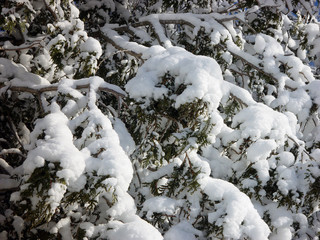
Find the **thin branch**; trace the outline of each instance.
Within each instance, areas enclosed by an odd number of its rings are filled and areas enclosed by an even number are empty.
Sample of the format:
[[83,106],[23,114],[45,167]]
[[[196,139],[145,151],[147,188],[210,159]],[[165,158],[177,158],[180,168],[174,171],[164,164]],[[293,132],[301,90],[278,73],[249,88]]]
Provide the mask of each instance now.
[[11,129],[13,133],[20,145],[24,152],[26,152],[23,145],[21,140],[17,132],[17,130],[14,124],[13,123],[12,119],[10,119],[12,118],[8,116],[9,124]]
[[239,21],[249,28],[252,32],[256,34],[255,28],[254,30],[247,22],[246,22],[236,16],[226,16],[228,17],[220,18],[214,18],[218,21],[223,22],[230,21],[234,20]]
[[0,156],[10,154],[17,154],[25,158],[27,157],[19,150],[21,149],[15,148],[11,148],[9,149],[2,149],[1,153],[0,151]]
[[[276,82],[278,82],[278,79],[272,75],[266,72],[258,66],[257,66],[253,63],[252,63],[243,57],[233,51],[229,49],[228,50],[232,55],[248,64],[249,65],[253,68],[265,75],[269,77],[275,81]],[[222,49],[225,49],[223,45],[219,44],[217,46]]]
[[43,107],[41,98],[41,94],[37,94],[36,97],[38,101],[39,106],[41,115],[43,115],[45,112]]
[[[159,19],[159,22],[162,24],[174,24],[187,25],[192,28],[196,27],[189,21],[187,21],[183,19]],[[149,21],[140,21],[142,22],[133,23],[132,26],[135,27],[139,27],[144,26],[151,25],[153,24]],[[119,29],[117,28],[113,29],[115,30]],[[119,28],[121,28],[120,26]]]
[[288,138],[289,139],[295,143],[297,147],[301,147],[304,149],[302,149],[305,154],[308,155],[308,156],[311,160],[316,161],[305,149],[305,148],[296,142],[296,140],[289,136],[287,136]]
[[114,46],[117,49],[133,56],[137,58],[142,59],[142,54],[131,50],[128,50],[122,47],[113,40],[107,36],[100,30],[99,31],[92,33],[92,37],[99,37],[103,39],[107,42]]
[[51,13],[55,20],[56,22],[58,19],[57,14],[54,12],[46,2],[46,0],[43,0],[43,2],[47,10]]
[[152,27],[157,40],[161,46],[164,46],[165,45],[163,41],[162,42],[160,36],[156,30],[156,28],[152,22],[150,21],[143,21],[141,22],[140,22],[136,25],[141,26],[145,26],[147,25]]
[[[50,85],[52,86],[47,86],[34,88],[21,86],[8,86],[8,90],[19,92],[28,92],[35,95],[39,95],[45,92],[56,91],[58,90],[58,86],[56,85]],[[109,88],[107,87],[99,87],[98,90],[101,91],[108,92],[112,94],[117,97],[125,97],[125,95],[124,94],[117,91]],[[76,90],[89,88],[90,84],[85,84],[81,85],[77,85],[76,88]],[[1,88],[1,84],[0,86]]]
[[18,47],[16,48],[2,48],[4,47],[0,46],[0,51],[19,51],[32,48],[33,47],[37,45],[40,45],[41,47],[41,41],[43,40],[36,40],[38,41],[34,41],[31,45]]
[[249,107],[247,106],[249,105],[244,102],[239,98],[231,93],[230,92],[230,96],[237,101],[242,105],[246,107]]
[[[227,50],[235,57],[243,61],[254,69],[273,80],[274,82],[278,82],[277,78],[271,74],[266,72],[260,67],[241,56],[231,49]],[[171,15],[168,15],[167,13],[165,21],[164,19],[159,19],[160,24],[178,24],[187,25],[193,28],[196,26],[191,22],[188,20],[182,18],[184,17],[181,13],[181,18],[179,19],[171,19],[167,18]],[[236,16],[228,17],[223,16],[223,18],[212,16],[215,20],[220,21],[237,20],[244,22]],[[125,50],[116,43],[111,39],[101,33],[100,32],[100,36],[104,38],[119,50]],[[133,27],[139,27],[153,24],[149,21],[142,21],[132,24]],[[221,49],[225,49],[225,47],[221,44],[216,45]],[[113,29],[115,30],[120,29],[124,30],[125,28],[122,26]],[[132,52],[128,52],[135,56],[137,54],[133,52]],[[286,87],[292,90],[295,90],[287,86]],[[161,14],[159,14],[158,18],[161,18]],[[159,36],[157,38],[159,41]],[[141,56],[141,54],[138,55]]]
[[1,158],[0,159],[0,167],[4,170],[10,175],[12,175],[13,169],[13,167],[9,164],[8,163],[5,159]]
[[138,172],[138,169],[134,161],[133,165],[135,172],[136,175],[139,183],[140,187],[142,186],[142,182]]
[[[310,15],[310,16],[314,15],[312,13],[312,9],[311,11],[310,6],[308,8],[307,3],[305,0],[299,0],[299,1],[301,4]],[[310,2],[308,3],[310,4]]]

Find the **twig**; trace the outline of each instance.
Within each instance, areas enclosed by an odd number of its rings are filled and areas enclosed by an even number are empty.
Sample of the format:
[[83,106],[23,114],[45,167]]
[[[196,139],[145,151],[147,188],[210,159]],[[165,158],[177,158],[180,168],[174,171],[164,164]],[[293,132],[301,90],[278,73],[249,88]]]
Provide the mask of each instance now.
[[58,18],[56,14],[50,7],[46,2],[46,0],[43,0],[43,2],[47,10],[51,13],[55,20],[56,22],[58,19]]
[[314,15],[312,14],[312,10],[311,12],[309,7],[308,9],[308,6],[306,6],[307,2],[304,1],[306,0],[299,0],[299,1],[301,4],[310,15],[310,16]]
[[[166,14],[166,19],[161,19],[161,14],[157,15],[159,23],[164,24],[176,24],[187,25],[193,28],[196,26],[188,19],[184,19],[184,17],[188,15],[180,14],[180,19],[176,19],[176,15],[174,19],[170,19],[170,14]],[[268,77],[277,83],[278,82],[278,78],[274,76],[270,73],[265,72],[261,67],[241,56],[234,51],[228,47],[228,51],[235,57],[241,60],[250,66],[264,75]],[[224,16],[219,18],[218,16],[209,15],[212,16],[217,22],[221,21],[238,20],[245,24],[252,30],[254,31],[254,29],[253,29],[249,26],[242,20],[235,16],[227,17]],[[123,51],[126,50],[121,47],[114,41],[100,32],[100,36],[104,38],[105,38],[106,41],[110,43],[118,49]],[[150,21],[146,20],[132,24],[133,27],[139,27],[153,24]],[[120,26],[112,29],[117,30],[122,30],[127,29],[129,28],[124,26]],[[127,52],[132,55],[137,57],[141,57],[141,55],[131,51]],[[194,20],[195,21],[200,20],[198,21],[203,21],[199,18],[204,15],[199,14],[201,15],[194,15],[196,16]],[[225,47],[221,44],[217,44],[217,48],[218,47],[222,49],[225,50]],[[294,89],[286,85],[286,89],[287,88],[291,90],[295,90]],[[158,34],[157,38],[159,41],[159,36]],[[225,27],[223,24],[221,25]],[[156,35],[159,33],[155,33]]]
[[0,151],[0,157],[1,155],[12,154],[17,154],[25,158],[27,157],[19,150],[21,149],[15,148],[11,148],[9,149],[2,149],[1,153]]
[[189,168],[192,174],[195,175],[195,173],[193,169],[192,168],[192,164],[190,159],[186,151],[186,155],[185,159],[187,159],[189,164]]
[[[34,88],[22,86],[10,86],[9,85],[8,90],[19,92],[28,92],[32,94],[38,95],[43,93],[45,92],[56,91],[58,90],[58,86],[56,85],[49,85],[51,86],[47,86]],[[98,90],[101,91],[109,92],[110,93],[117,97],[124,97],[126,96],[122,93],[116,91],[107,87],[99,87]],[[89,84],[85,84],[83,85],[78,85],[77,84],[76,89],[84,89],[89,88]],[[1,84],[0,86],[1,88]]]
[[[288,138],[289,139],[295,143],[297,147],[302,147],[302,146],[298,144],[295,140],[296,139],[291,138],[293,137],[287,136]],[[305,149],[303,146],[303,152],[308,155],[308,157],[312,160],[316,161]]]
[[[183,19],[159,19],[159,22],[162,24],[174,24],[187,25],[194,29],[195,25],[190,22]],[[143,21],[141,22],[133,23],[132,26],[135,27],[139,27],[148,25],[152,25],[153,24],[149,21]],[[117,29],[116,27],[115,30]]]
[[244,107],[249,107],[247,106],[249,105],[242,101],[242,100],[231,93],[230,92],[230,96],[239,102],[240,104],[246,106]]
[[138,171],[137,167],[135,163],[133,163],[133,166],[138,180],[140,187],[142,186],[142,182],[140,177]]
[[41,41],[43,40],[37,41],[39,40],[35,41],[30,45],[22,47],[12,48],[6,48],[0,47],[0,51],[19,51],[32,48],[33,47],[37,45],[40,45],[41,47]]
[[8,116],[9,122],[10,127],[13,133],[20,145],[24,152],[25,152],[25,150],[21,140],[17,132],[17,130],[14,124],[13,123],[13,122],[10,116]]
[[6,139],[2,138],[0,138],[0,142],[8,143],[8,141]]
[[254,30],[247,22],[246,22],[236,16],[227,16],[229,17],[219,18],[214,18],[218,21],[222,22],[222,23],[226,21],[230,21],[234,20],[239,21],[249,28],[252,32],[256,34],[255,28]]
[[41,94],[36,94],[36,98],[37,98],[40,110],[41,115],[43,115],[45,112],[43,107],[41,98]]
[[114,46],[117,49],[124,52],[129,54],[133,56],[142,60],[142,54],[140,53],[135,52],[130,50],[128,50],[122,47],[113,40],[104,34],[103,34],[101,30],[98,31],[93,33],[92,34],[93,37],[98,37],[102,38],[107,42]]
[[4,169],[9,175],[12,175],[13,169],[13,168],[10,164],[9,165],[7,161],[2,158],[0,158],[0,168],[1,166],[3,170]]

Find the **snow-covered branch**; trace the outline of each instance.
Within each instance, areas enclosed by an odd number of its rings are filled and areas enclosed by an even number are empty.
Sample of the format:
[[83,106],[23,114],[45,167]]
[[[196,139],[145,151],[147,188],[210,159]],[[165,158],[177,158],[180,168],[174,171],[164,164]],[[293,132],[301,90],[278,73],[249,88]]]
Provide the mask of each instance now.
[[88,0],[76,1],[22,1],[6,0],[6,4],[1,7],[2,41],[0,64],[0,171],[1,219],[0,239],[58,238],[63,240],[74,239],[116,239],[167,240],[203,239],[279,239],[283,240],[316,238],[320,228],[318,215],[320,170],[320,82],[316,74],[320,67],[320,28],[317,3],[302,0],[214,1],[92,1]]
[[[12,85],[3,87],[4,89],[16,92],[26,92],[37,95],[41,94],[45,92],[49,92],[56,91],[58,90],[58,86],[57,84],[53,84],[53,85],[37,87],[33,88],[32,87],[20,86],[16,86]],[[100,91],[107,92],[117,97],[121,97],[121,98],[125,97],[126,94],[122,91],[117,90],[107,87],[102,86],[97,89]],[[86,89],[89,90],[90,86],[90,84],[86,84],[80,85],[80,84],[75,86],[78,90],[82,89]]]

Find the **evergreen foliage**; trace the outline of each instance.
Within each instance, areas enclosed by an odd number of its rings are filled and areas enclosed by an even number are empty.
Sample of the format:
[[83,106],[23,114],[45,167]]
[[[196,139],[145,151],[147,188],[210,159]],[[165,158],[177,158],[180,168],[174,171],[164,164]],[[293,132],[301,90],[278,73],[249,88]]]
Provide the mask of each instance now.
[[285,0],[234,1],[198,0],[161,1],[99,0],[42,0],[3,0],[0,10],[0,239],[224,239],[318,239],[320,232],[320,122],[319,118],[320,94],[320,40],[319,1]]

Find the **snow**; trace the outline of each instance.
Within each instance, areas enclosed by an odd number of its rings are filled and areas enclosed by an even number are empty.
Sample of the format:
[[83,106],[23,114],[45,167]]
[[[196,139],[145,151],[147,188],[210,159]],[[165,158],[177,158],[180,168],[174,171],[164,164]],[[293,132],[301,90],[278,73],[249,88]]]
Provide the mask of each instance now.
[[130,222],[125,224],[120,224],[122,225],[115,230],[113,230],[109,231],[108,236],[110,240],[121,240],[125,239],[130,240],[162,240],[163,238],[159,232],[148,223],[143,220],[139,220],[139,221]]
[[110,38],[114,39],[120,47],[130,50],[139,54],[143,53],[146,49],[147,51],[147,47],[140,45],[135,42],[129,42],[126,40],[115,31],[109,28],[108,25],[106,25],[100,30],[104,33]]
[[[246,234],[250,238],[262,240],[263,239],[268,239],[270,231],[266,223],[261,218],[257,211],[253,206],[249,198],[238,190],[235,186],[228,182],[220,179],[215,179],[207,177],[200,180],[201,189],[207,194],[210,200],[215,201],[220,201],[218,211],[212,212],[208,215],[208,221],[211,223],[216,222],[223,225],[223,237],[239,239],[242,235],[242,233]],[[222,218],[219,218],[225,213],[227,215]],[[246,205],[246,209],[242,207]]]
[[209,162],[212,173],[212,175],[216,178],[225,179],[225,177],[232,175],[232,168],[233,162],[228,158],[224,156],[221,156],[221,154],[218,150],[213,147],[209,145],[202,149],[203,153],[203,156],[207,158]]
[[157,197],[154,197],[147,200],[143,203],[143,205],[142,212],[146,211],[147,213],[147,218],[150,218],[154,212],[158,213],[162,213],[163,212],[169,215],[175,215],[176,213],[177,208],[182,206],[184,202],[184,200],[175,200],[167,197],[161,196]]
[[196,240],[197,238],[196,236],[202,237],[203,236],[202,232],[194,228],[191,224],[186,221],[183,221],[172,227],[165,233],[164,238],[166,240]]
[[99,59],[102,54],[102,49],[99,41],[91,37],[87,37],[89,38],[80,46],[81,51],[86,52],[93,52],[97,54],[95,56]]
[[158,44],[163,45],[167,48],[172,47],[172,43],[170,41],[166,36],[163,28],[160,23],[158,19],[158,15],[154,14],[149,15],[144,17],[142,17],[138,20],[142,22],[146,21],[150,22],[157,33],[159,37],[160,43]]
[[262,54],[266,46],[266,42],[262,35],[258,34],[255,39],[255,43],[254,48],[256,52]]
[[318,34],[319,36],[320,29],[319,24],[315,23],[310,23],[305,26],[305,30],[307,34],[308,40],[308,42],[312,43],[315,39]]
[[276,141],[284,142],[287,136],[293,136],[293,129],[290,128],[289,122],[286,116],[278,112],[273,111],[272,109],[262,104],[258,103],[244,109],[234,116],[232,124],[232,127],[236,127],[239,126],[241,130],[241,137],[244,138],[249,138],[249,137],[253,140],[257,140],[264,137],[269,136]]
[[123,149],[128,156],[130,156],[133,152],[135,149],[135,145],[134,141],[132,137],[129,133],[125,125],[120,119],[116,118],[112,123],[113,124],[113,128],[116,132],[119,138],[120,144]]
[[32,87],[36,87],[42,85],[47,85],[50,83],[45,79],[43,78],[38,75],[28,72],[26,68],[23,65],[14,63],[13,61],[4,58],[0,58],[0,82],[6,82],[8,78],[13,79],[9,82],[13,85],[17,86]]
[[316,80],[312,82],[305,86],[306,90],[308,91],[311,98],[313,98],[315,103],[320,104],[320,80]]
[[51,227],[50,233],[52,233],[54,234],[59,232],[61,235],[63,239],[68,240],[72,240],[73,238],[70,229],[70,222],[71,222],[69,217],[65,217],[67,218],[62,218],[52,229]]
[[258,176],[259,178],[262,182],[264,185],[269,179],[269,165],[267,159],[266,161],[267,158],[273,150],[275,150],[278,146],[274,140],[268,139],[266,140],[260,139],[250,145],[247,150],[247,157],[248,161],[255,163],[253,166],[257,171]]
[[0,190],[11,189],[13,189],[19,186],[19,182],[18,181],[14,179],[10,179],[6,177],[4,177],[0,175]]
[[294,155],[290,152],[282,152],[278,155],[279,159],[279,163],[277,163],[281,166],[282,165],[288,167],[294,164],[295,159]]
[[[176,96],[175,103],[175,108],[179,108],[183,104],[194,101],[194,99],[203,99],[211,103],[213,108],[217,107],[222,96],[221,90],[219,90],[222,79],[222,74],[219,66],[216,61],[210,58],[201,56],[196,56],[178,47],[172,47],[166,50],[158,51],[159,54],[147,60],[141,68],[139,68],[137,75],[127,83],[126,90],[132,98],[153,98],[156,100],[164,96],[167,90],[157,86],[163,76],[168,72],[175,77],[175,86],[183,84],[188,85],[181,95]],[[193,72],[189,70],[193,68]]]
[[12,224],[15,229],[17,232],[19,240],[22,239],[22,235],[21,234],[24,228],[24,221],[21,217],[17,216],[12,217],[14,218],[13,222]]
[[[65,179],[68,184],[79,190],[83,187],[83,183],[79,185],[75,182],[81,175],[85,168],[85,163],[83,155],[80,152],[73,144],[73,136],[68,126],[68,119],[60,110],[57,104],[53,103],[51,108],[52,113],[48,115],[43,119],[39,120],[34,130],[31,134],[33,144],[29,145],[30,150],[27,158],[23,164],[24,170],[27,175],[33,172],[35,168],[43,166],[44,159],[49,162],[59,162],[63,169],[57,172],[58,176]],[[41,139],[35,140],[35,138],[44,131],[46,135],[45,141]]]
[[[93,77],[74,80],[73,75],[88,56],[92,69],[96,69],[103,50],[98,40],[88,36],[83,23],[79,18],[80,11],[72,4],[70,20],[64,20],[64,11],[58,1],[51,7],[58,16],[58,23],[47,27],[62,34],[51,38],[35,58],[26,51],[8,53],[8,59],[19,59],[21,65],[0,57],[0,82],[7,86],[0,91],[5,92],[11,85],[36,89],[49,86],[57,89],[57,93],[42,94],[45,116],[36,121],[30,137],[26,126],[18,125],[22,144],[28,152],[26,159],[21,167],[15,169],[0,157],[0,165],[8,174],[0,174],[0,190],[18,187],[19,183],[10,177],[18,173],[23,176],[20,191],[11,194],[10,200],[17,204],[23,197],[21,193],[29,187],[28,178],[37,169],[46,167],[57,176],[46,193],[46,200],[54,214],[67,194],[81,191],[101,177],[106,177],[97,190],[95,215],[82,215],[87,210],[77,203],[67,207],[66,217],[48,224],[51,233],[60,233],[63,239],[72,239],[74,218],[79,222],[87,238],[124,239],[201,239],[206,237],[197,227],[199,214],[210,224],[223,228],[223,237],[233,239],[294,239],[296,222],[300,224],[300,231],[306,234],[309,219],[302,212],[306,209],[292,210],[278,199],[287,196],[299,205],[305,200],[297,195],[306,193],[319,174],[317,162],[320,158],[320,149],[307,149],[320,140],[319,116],[315,114],[310,117],[310,109],[320,104],[320,84],[310,66],[306,64],[312,54],[319,54],[319,24],[314,19],[302,28],[302,24],[294,26],[305,32],[309,49],[302,49],[300,40],[291,38],[290,34],[284,32],[293,27],[293,21],[283,14],[283,24],[272,30],[274,37],[263,34],[247,35],[228,18],[238,17],[244,22],[263,6],[273,6],[283,10],[285,6],[275,6],[274,1],[268,0],[237,15],[212,13],[208,14],[154,14],[142,17],[138,20],[148,22],[162,46],[147,47],[137,42],[131,42],[126,34],[120,36],[116,30],[119,24],[106,24],[101,30],[108,43],[106,56],[122,52],[135,55],[142,64],[137,73],[125,86],[125,91],[99,77]],[[98,107],[100,91],[111,92],[118,96],[130,96],[132,104],[141,103],[147,109],[150,102],[169,97],[176,110],[200,99],[209,105],[199,121],[210,120],[212,128],[207,135],[209,143],[201,148],[194,137],[188,139],[188,145],[179,156],[165,160],[154,168],[138,169],[135,177],[132,162],[139,167],[140,156],[135,158],[137,148],[143,149],[143,144],[137,145],[116,112],[102,112]],[[197,56],[180,47],[174,47],[174,35],[167,37],[176,30],[172,23],[169,30],[161,21],[188,21],[187,33],[192,39],[202,27],[209,36],[212,45],[222,47],[223,72],[215,59],[203,56]],[[147,185],[156,181],[157,187],[166,186],[175,170],[183,165],[199,172],[195,178],[200,187],[192,193],[183,188],[176,196],[153,196]],[[254,69],[250,74],[265,71],[265,77],[270,77],[275,84],[268,83],[264,104],[254,94],[255,89],[250,89],[247,75],[235,74],[232,70],[242,72],[245,63]],[[101,9],[106,6],[113,12],[117,9],[127,21],[131,14],[121,3],[90,1],[84,7],[87,11],[95,5],[104,17],[110,17]],[[174,215],[167,230],[158,225],[154,227],[137,215],[144,216],[152,223],[154,213]],[[144,42],[157,43],[144,27],[135,28],[128,25],[128,29]],[[24,228],[23,219],[7,209],[6,217],[11,219],[19,238]],[[182,93],[172,95],[163,82],[163,77],[168,73],[174,78],[172,88],[186,87]],[[61,50],[63,69],[57,70],[49,52],[54,48]],[[222,110],[230,100],[238,102],[239,106],[230,117]],[[73,60],[66,46],[80,49],[79,58]],[[266,186],[271,177],[276,190],[271,198]],[[32,63],[36,69],[44,69],[43,77],[30,73]],[[30,198],[33,210],[41,199],[35,195]],[[249,166],[256,170],[258,178],[253,174],[245,178]],[[58,96],[68,100],[61,110]],[[154,144],[161,148],[163,143],[154,139]],[[12,148],[10,154],[23,154]],[[7,238],[7,232],[2,231],[0,237]],[[120,64],[128,64],[131,59],[127,58]],[[295,7],[288,1],[287,6],[290,10]],[[4,47],[14,47],[10,42],[6,42]],[[171,137],[181,138],[178,131]],[[0,156],[10,153],[1,149]],[[134,3],[123,2],[134,9]],[[240,47],[234,43],[238,37],[240,41]],[[107,202],[115,196],[116,200],[111,204]],[[153,8],[160,10],[160,3]],[[242,87],[236,86],[242,79]],[[265,216],[270,219],[267,226]],[[54,80],[60,83],[49,84]],[[5,222],[0,215],[1,224]],[[84,129],[78,134],[78,128]],[[167,156],[161,151],[161,157]],[[317,160],[310,162],[311,157]],[[312,176],[307,178],[306,172]],[[153,135],[159,137],[159,132]]]
[[8,238],[8,232],[4,230],[0,232],[0,239],[7,240]]
[[279,166],[277,169],[278,174],[280,179],[277,184],[281,192],[286,195],[288,194],[290,190],[296,191],[295,190],[297,189],[296,184],[298,181],[295,172],[293,168],[288,168],[284,166]]
[[0,164],[1,168],[2,168],[6,171],[11,175],[13,171],[13,167],[10,166],[4,159],[0,158]]
[[52,210],[54,212],[56,208],[60,205],[60,201],[61,201],[67,188],[66,187],[64,184],[57,183],[53,183],[52,182],[51,187],[48,192],[49,200],[48,198],[48,203],[49,203]]

